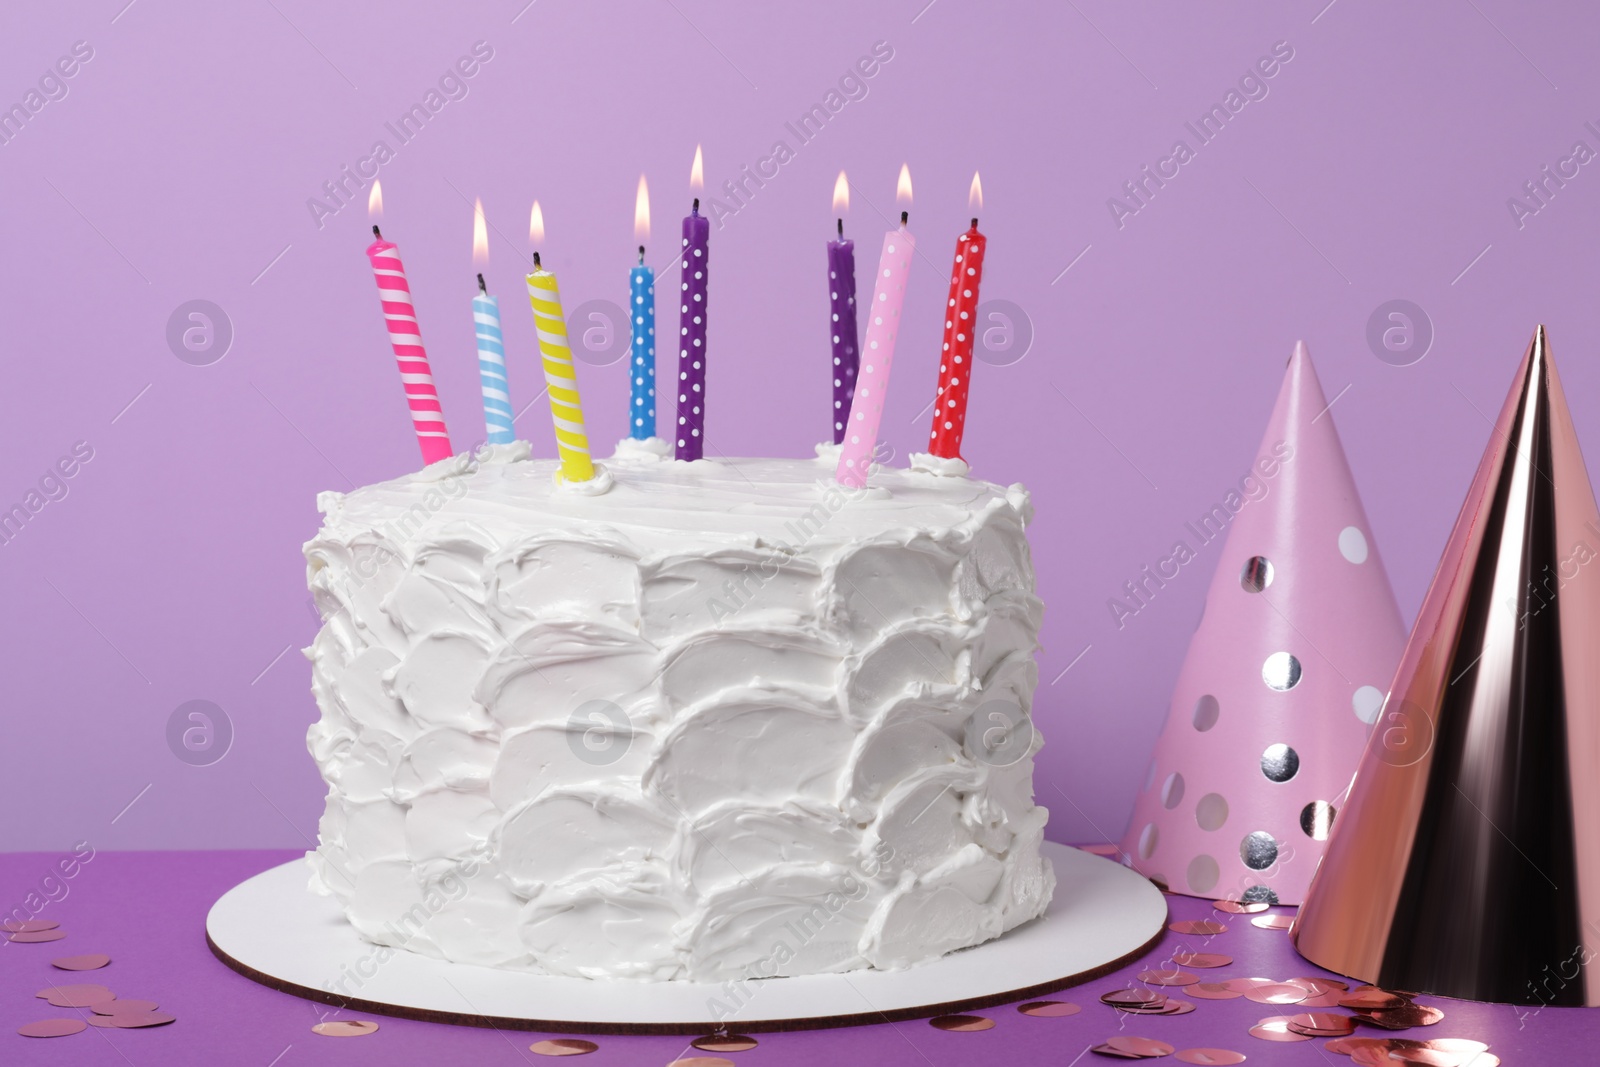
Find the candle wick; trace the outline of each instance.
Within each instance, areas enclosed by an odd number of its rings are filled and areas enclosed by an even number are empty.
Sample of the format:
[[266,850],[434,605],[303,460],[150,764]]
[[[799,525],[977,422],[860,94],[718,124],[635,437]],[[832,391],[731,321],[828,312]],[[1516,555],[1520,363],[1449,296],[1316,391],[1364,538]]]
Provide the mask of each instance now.
[[533,264],[537,271],[541,266],[541,260],[539,251],[534,251],[532,256],[533,260]]
[[378,225],[374,224],[372,227],[372,231],[375,237],[376,238],[381,240],[382,236]]
[[843,225],[842,218],[836,218],[837,228],[837,232],[840,240],[844,240]]
[[486,284],[482,273],[477,273],[477,279],[480,291],[486,295]]
[[901,211],[901,226],[904,227],[908,224],[908,211]]
[[978,225],[978,217],[971,217],[971,228],[976,230]]
[[692,214],[698,215],[698,213],[700,202],[698,197],[693,199],[692,208]]
[[639,259],[639,264],[643,267],[645,256],[645,245],[640,245],[638,249]]

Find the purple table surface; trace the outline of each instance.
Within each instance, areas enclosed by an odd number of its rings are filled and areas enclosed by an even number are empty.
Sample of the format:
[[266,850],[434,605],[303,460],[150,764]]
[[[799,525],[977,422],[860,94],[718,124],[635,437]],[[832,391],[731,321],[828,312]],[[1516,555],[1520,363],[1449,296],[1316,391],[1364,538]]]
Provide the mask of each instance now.
[[[296,1067],[313,1064],[509,1064],[554,1062],[527,1050],[540,1034],[441,1025],[346,1013],[265,988],[229,970],[205,947],[204,918],[213,901],[239,881],[295,856],[284,851],[98,853],[37,915],[60,923],[66,939],[42,944],[0,944],[0,1064],[221,1065]],[[1230,929],[1211,938],[1166,934],[1149,956],[1124,970],[1052,996],[1083,1006],[1080,1015],[1035,1019],[1004,1005],[981,1013],[996,1020],[993,1030],[969,1033],[943,1032],[919,1021],[833,1030],[759,1035],[758,1048],[728,1056],[740,1067],[848,1062],[914,1065],[1107,1062],[1088,1055],[1087,1048],[1119,1033],[1155,1038],[1181,1048],[1231,1048],[1258,1062],[1344,1066],[1351,1061],[1326,1050],[1322,1040],[1293,1044],[1268,1043],[1248,1036],[1247,1029],[1261,1018],[1295,1011],[1245,1000],[1195,1001],[1198,1010],[1182,1017],[1128,1018],[1097,1002],[1101,993],[1136,982],[1135,974],[1183,949],[1232,955],[1232,966],[1201,972],[1203,980],[1252,976],[1282,979],[1326,974],[1294,955],[1285,933],[1253,927],[1248,916],[1219,915],[1205,901],[1169,895],[1172,918],[1220,918]],[[1402,1037],[1467,1037],[1485,1041],[1505,1064],[1590,1062],[1600,1016],[1587,1009],[1525,1008],[1422,998],[1446,1013],[1438,1025],[1399,1032]],[[34,994],[51,983],[102,983],[124,997],[154,1000],[178,1018],[173,1025],[145,1030],[90,1029],[62,1039],[28,1039],[14,1033],[17,1027],[36,1020],[88,1013],[48,1006]],[[686,1037],[595,1037],[599,1051],[574,1063],[663,1065],[696,1053]],[[0,900],[19,904],[36,891],[58,857],[42,853],[0,854]],[[323,1018],[375,1018],[378,1032],[359,1038],[325,1038],[310,1029]],[[51,958],[98,952],[112,956],[108,968],[78,973],[55,970]],[[1362,1028],[1360,1035],[1383,1036],[1388,1032]]]

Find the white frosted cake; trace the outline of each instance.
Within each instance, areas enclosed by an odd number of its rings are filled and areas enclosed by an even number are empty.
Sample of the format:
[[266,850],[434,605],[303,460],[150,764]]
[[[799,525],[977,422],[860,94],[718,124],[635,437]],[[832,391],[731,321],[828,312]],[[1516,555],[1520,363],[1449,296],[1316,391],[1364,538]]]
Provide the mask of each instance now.
[[1044,912],[1055,882],[1040,849],[1047,812],[1032,800],[1032,702],[1040,611],[1024,529],[1032,513],[1025,489],[930,473],[878,468],[865,491],[839,488],[828,460],[659,461],[646,453],[609,460],[600,493],[555,484],[555,460],[530,460],[525,442],[345,494],[321,494],[325,525],[304,551],[323,625],[308,653],[321,716],[307,740],[329,789],[312,878],[369,941],[461,962],[574,976],[714,980],[903,967],[985,941]]

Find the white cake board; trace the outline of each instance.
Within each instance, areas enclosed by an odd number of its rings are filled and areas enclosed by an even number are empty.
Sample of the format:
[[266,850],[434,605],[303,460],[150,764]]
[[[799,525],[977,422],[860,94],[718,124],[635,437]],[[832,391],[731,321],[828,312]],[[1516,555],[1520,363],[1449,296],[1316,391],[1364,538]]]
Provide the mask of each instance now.
[[[299,859],[256,875],[223,895],[207,916],[207,940],[213,952],[235,971],[276,989],[353,1010],[459,1024],[551,1032],[600,1033],[695,1033],[825,1028],[928,1016],[984,1007],[1047,993],[1113,971],[1149,949],[1161,933],[1168,914],[1164,897],[1148,880],[1118,863],[1066,846],[1046,841],[1043,852],[1053,863],[1059,884],[1046,915],[989,942],[910,969],[769,979],[745,985],[750,992],[741,1010],[719,1014],[716,1004],[734,1004],[724,986],[712,983],[609,981],[537,975],[441,961],[401,950],[374,968],[374,948],[346,921],[336,900],[309,892],[307,866]],[[376,972],[356,982],[351,974]]]

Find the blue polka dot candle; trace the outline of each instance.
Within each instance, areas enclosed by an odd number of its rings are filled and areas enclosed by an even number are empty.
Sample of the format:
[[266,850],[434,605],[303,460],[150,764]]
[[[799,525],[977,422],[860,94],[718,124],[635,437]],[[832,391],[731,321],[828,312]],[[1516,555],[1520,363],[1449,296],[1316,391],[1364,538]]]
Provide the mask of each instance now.
[[829,240],[827,248],[829,273],[831,358],[833,390],[832,419],[834,445],[842,444],[855,390],[858,367],[856,289],[854,243],[844,237],[842,213],[848,210],[848,184],[845,172],[841,170],[834,189],[833,206],[837,221],[838,240]]
[[[630,370],[629,435],[633,440],[646,441],[656,436],[656,394],[655,303],[654,270],[644,263],[645,247],[641,242],[639,246],[639,264],[630,270],[629,283],[630,292],[629,305],[632,330]],[[635,237],[642,242],[649,236],[649,206],[646,179],[641,173],[636,200]]]

